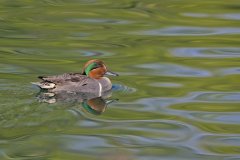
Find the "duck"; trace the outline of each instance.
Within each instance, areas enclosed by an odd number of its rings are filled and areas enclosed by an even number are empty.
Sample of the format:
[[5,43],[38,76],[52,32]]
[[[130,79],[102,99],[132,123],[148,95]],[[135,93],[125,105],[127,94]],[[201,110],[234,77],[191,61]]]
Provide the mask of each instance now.
[[59,93],[63,92],[70,93],[80,93],[93,94],[100,97],[103,92],[106,92],[112,89],[112,84],[110,80],[107,76],[119,76],[118,74],[109,70],[108,69],[105,64],[102,60],[94,59],[92,59],[85,63],[85,65],[84,65],[81,73],[64,73],[60,75],[46,76],[38,76],[38,78],[42,80],[39,82],[33,82],[31,83],[39,87],[40,89],[45,90],[50,93]]

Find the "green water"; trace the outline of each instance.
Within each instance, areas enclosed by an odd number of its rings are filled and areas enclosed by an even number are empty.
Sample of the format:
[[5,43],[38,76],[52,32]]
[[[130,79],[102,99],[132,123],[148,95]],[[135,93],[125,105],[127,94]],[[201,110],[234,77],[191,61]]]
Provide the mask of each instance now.
[[[235,160],[240,159],[240,27],[240,0],[210,0],[206,1],[180,0],[123,0],[119,1],[109,0],[44,0],[40,1],[20,0],[0,0],[0,159],[35,160],[69,160],[82,159],[95,160],[99,159],[116,160],[197,160],[201,159],[218,160]],[[94,115],[85,110],[80,103],[41,103],[37,97],[39,89],[29,83],[37,80],[37,75],[53,75],[68,72],[79,72],[86,61],[95,58],[103,60],[111,70],[117,72],[121,76],[111,78],[114,85],[119,87],[112,94],[111,98],[120,100],[109,105],[101,115]]]

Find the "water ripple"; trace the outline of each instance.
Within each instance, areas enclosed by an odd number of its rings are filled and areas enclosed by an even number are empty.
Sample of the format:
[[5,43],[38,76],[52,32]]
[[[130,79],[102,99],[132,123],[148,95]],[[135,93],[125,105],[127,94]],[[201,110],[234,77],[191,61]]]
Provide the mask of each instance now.
[[108,24],[119,24],[117,25],[122,24],[127,24],[131,23],[130,21],[126,20],[109,19],[105,19],[97,18],[93,19],[95,18],[73,18],[75,19],[71,19],[67,21],[78,23],[93,23]]
[[98,50],[97,51],[91,50],[81,50],[77,51],[82,53],[81,56],[89,57],[96,56],[112,56],[115,54],[113,53],[108,52],[104,51]]
[[17,74],[28,73],[31,71],[26,68],[16,65],[4,64],[0,64],[0,73],[8,73]]
[[199,92],[195,92],[196,96],[195,95],[194,100],[198,101],[213,102],[220,102],[224,103],[228,102],[233,103],[239,103],[240,101],[240,92],[207,92],[203,93]]
[[238,13],[233,13],[219,14],[215,14],[199,13],[183,13],[182,15],[189,17],[200,18],[216,18],[220,19],[233,20],[240,20],[240,14]]
[[155,75],[167,76],[180,77],[208,77],[212,75],[211,72],[202,69],[198,69],[181,65],[177,64],[167,63],[153,63],[151,64],[147,64],[137,65],[137,67],[151,70],[150,72],[146,72],[146,74],[150,74],[148,73]]
[[114,91],[119,91],[123,93],[132,93],[136,92],[136,89],[135,88],[131,88],[122,84],[113,84],[112,89]]
[[171,54],[177,57],[193,57],[210,58],[239,58],[240,56],[240,48],[175,48],[170,50]]
[[89,150],[94,149],[96,147],[112,147],[112,145],[111,145],[104,139],[100,137],[92,136],[80,136],[68,135],[64,135],[63,134],[62,139],[65,139],[66,143],[64,147],[65,148],[69,150],[76,151],[74,152],[78,151],[85,152],[89,152]]
[[134,34],[139,35],[158,36],[199,36],[216,35],[221,35],[226,34],[224,35],[240,34],[240,28],[222,27],[215,28],[213,27],[190,27],[179,26],[175,27],[171,27],[158,29],[146,30],[143,31],[133,32]]
[[204,112],[202,113],[198,112],[192,113],[190,114],[196,119],[198,119],[202,121],[213,122],[215,122],[223,124],[223,123],[228,124],[240,124],[240,110],[239,112],[233,113],[219,112],[221,113],[217,112],[211,112],[213,113],[208,112]]
[[175,83],[163,82],[154,82],[148,85],[150,86],[157,87],[172,88],[178,88],[183,87],[183,85],[179,83]]
[[[201,137],[200,136],[199,141],[200,143],[202,148],[209,151],[214,152],[212,153],[227,155],[225,154],[235,155],[239,155],[240,144],[240,140],[239,135],[205,135]],[[228,151],[226,154],[226,150]]]
[[[182,97],[171,97],[173,98],[168,97],[164,97],[160,98],[161,97],[151,98],[146,98],[140,99],[136,102],[135,103],[143,105],[143,107],[138,106],[137,110],[147,111],[151,111],[155,112],[158,111],[162,112],[163,111],[167,113],[173,114],[175,110],[171,109],[165,107],[167,107],[178,104],[185,103],[224,103],[228,104],[229,103],[236,104],[240,103],[240,92],[192,92],[187,95]],[[183,115],[184,115],[184,113],[180,113]],[[177,114],[179,114],[177,110]]]
[[231,67],[233,68],[227,68],[221,69],[218,71],[222,74],[220,75],[234,75],[238,74],[239,76],[240,72],[240,67]]

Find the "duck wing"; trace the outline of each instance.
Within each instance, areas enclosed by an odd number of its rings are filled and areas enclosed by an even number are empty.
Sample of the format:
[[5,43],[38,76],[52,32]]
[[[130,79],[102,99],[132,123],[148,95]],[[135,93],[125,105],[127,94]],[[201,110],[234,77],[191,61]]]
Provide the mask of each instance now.
[[65,73],[61,75],[49,76],[39,76],[38,78],[42,79],[44,83],[45,82],[50,82],[56,84],[60,84],[70,82],[79,82],[84,80],[88,78],[88,77],[79,73]]
[[86,76],[79,73],[65,73],[61,75],[49,76],[41,76],[37,77],[39,78],[43,81],[39,82],[30,82],[35,85],[36,85],[42,89],[52,89],[56,87],[56,85],[59,86],[61,86],[73,84],[77,83],[79,85],[85,85],[85,82],[90,78]]

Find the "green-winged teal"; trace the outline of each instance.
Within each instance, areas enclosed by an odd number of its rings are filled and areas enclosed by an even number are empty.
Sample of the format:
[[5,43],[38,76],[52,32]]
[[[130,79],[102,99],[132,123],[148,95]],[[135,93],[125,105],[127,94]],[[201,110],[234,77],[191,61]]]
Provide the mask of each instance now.
[[56,93],[61,92],[73,92],[91,93],[95,94],[99,96],[104,92],[111,90],[112,86],[111,82],[105,75],[119,76],[117,74],[109,71],[103,61],[94,59],[87,62],[84,66],[82,70],[82,73],[65,73],[61,75],[49,76],[39,76],[39,78],[43,81],[34,83],[32,83],[38,86],[42,89],[44,89],[48,90],[48,92]]

